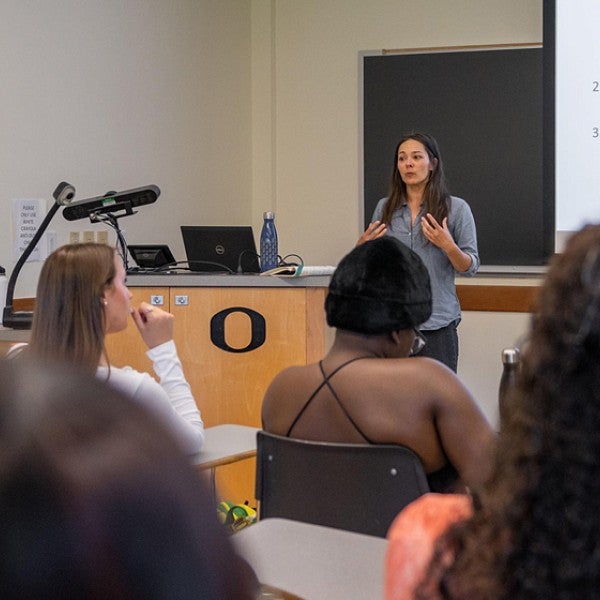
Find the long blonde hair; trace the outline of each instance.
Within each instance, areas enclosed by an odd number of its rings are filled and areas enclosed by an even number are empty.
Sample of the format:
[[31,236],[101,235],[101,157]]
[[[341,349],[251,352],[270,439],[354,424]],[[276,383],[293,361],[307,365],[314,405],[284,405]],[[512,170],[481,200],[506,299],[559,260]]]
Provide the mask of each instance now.
[[103,292],[112,286],[116,271],[114,263],[115,250],[104,244],[87,243],[62,246],[48,257],[40,273],[29,350],[37,358],[45,362],[65,361],[78,366],[91,373],[95,373],[102,355],[105,351],[105,316],[103,306]]

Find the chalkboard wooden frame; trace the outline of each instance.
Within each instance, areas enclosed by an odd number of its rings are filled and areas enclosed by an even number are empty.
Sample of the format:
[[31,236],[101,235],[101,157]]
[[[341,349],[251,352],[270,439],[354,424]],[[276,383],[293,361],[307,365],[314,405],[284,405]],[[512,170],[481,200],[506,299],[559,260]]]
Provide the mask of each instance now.
[[543,150],[543,50],[540,44],[507,46],[481,46],[382,52],[376,55],[362,52],[363,148],[363,192],[364,226],[369,223],[377,201],[388,194],[389,181],[394,164],[394,150],[399,138],[410,131],[426,131],[436,138],[440,146],[451,193],[465,199],[470,205],[476,220],[482,272],[542,272],[554,249],[554,201],[544,189]]

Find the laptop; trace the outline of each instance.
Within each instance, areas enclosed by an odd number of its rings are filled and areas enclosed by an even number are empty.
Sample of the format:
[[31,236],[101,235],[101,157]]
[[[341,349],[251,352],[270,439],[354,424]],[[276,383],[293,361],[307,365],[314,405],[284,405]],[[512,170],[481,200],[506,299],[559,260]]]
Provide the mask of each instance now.
[[212,273],[216,272],[235,273],[258,273],[260,269],[253,232],[251,226],[181,226],[181,230],[189,267],[191,271]]

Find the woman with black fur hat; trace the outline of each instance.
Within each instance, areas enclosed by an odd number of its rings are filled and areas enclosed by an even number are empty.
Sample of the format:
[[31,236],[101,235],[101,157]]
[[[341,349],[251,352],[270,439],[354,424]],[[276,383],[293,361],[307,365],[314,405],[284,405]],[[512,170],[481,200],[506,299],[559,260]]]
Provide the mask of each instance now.
[[411,250],[393,237],[385,236],[358,246],[342,259],[331,280],[325,306],[328,324],[336,329],[335,340],[331,349],[319,363],[287,368],[276,377],[266,392],[262,408],[263,427],[266,431],[295,438],[333,442],[381,444],[401,444],[415,451],[424,465],[432,491],[454,491],[481,484],[488,474],[492,447],[495,439],[493,431],[468,391],[451,370],[439,362],[425,357],[406,360],[422,348],[423,340],[417,329],[431,315],[431,292],[428,272],[420,258]]

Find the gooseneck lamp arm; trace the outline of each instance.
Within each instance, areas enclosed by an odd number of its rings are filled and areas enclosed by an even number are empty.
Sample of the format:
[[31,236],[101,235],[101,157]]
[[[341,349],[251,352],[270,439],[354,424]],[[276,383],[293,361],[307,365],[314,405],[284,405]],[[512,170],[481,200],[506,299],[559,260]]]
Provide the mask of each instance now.
[[12,272],[8,282],[4,309],[2,323],[4,327],[15,329],[30,329],[33,315],[32,311],[13,311],[13,305],[14,291],[17,279],[22,267],[34,250],[55,214],[61,206],[67,205],[72,201],[75,196],[75,187],[66,182],[60,182],[53,193],[55,202],[49,210],[33,237],[19,258]]
[[130,204],[124,215],[114,215],[113,213],[109,212],[102,214],[98,212],[92,212],[89,217],[90,218],[90,222],[95,223],[103,222],[114,229],[117,239],[117,243],[124,265],[125,271],[129,272],[127,244],[123,233],[118,223],[118,219],[121,217],[136,213],[136,211],[132,211]]

